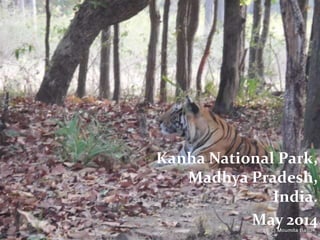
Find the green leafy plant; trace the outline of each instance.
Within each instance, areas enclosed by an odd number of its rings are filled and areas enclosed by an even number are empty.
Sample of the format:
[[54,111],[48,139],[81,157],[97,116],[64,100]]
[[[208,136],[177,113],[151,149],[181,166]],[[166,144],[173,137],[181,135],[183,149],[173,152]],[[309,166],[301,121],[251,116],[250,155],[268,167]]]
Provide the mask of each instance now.
[[280,153],[281,149],[275,149],[275,148],[271,146],[266,150],[273,155],[273,163],[267,167],[269,168],[271,172],[275,173],[282,165],[280,161]]
[[31,44],[24,43],[23,45],[22,43],[22,46],[15,49],[14,52],[15,57],[17,60],[21,57],[20,56],[25,54],[26,53],[30,53],[34,50],[34,46]]
[[313,183],[310,183],[306,184],[306,187],[310,194],[312,194],[317,202],[318,205],[320,205],[320,168],[317,163],[317,156],[316,152],[314,148],[311,148],[310,151],[310,155],[312,162],[307,164],[306,163],[306,167],[312,177]]
[[258,79],[257,79],[243,78],[245,79],[241,79],[240,83],[239,94],[240,101],[242,100],[246,101],[250,101],[256,99],[258,96],[257,91],[260,87],[261,84],[260,83]]
[[60,128],[56,131],[56,135],[61,143],[62,148],[61,155],[64,160],[69,160],[73,162],[80,162],[86,165],[96,157],[101,156],[107,156],[118,159],[124,156],[126,151],[125,145],[119,140],[113,138],[101,130],[101,126],[95,121],[90,122],[85,124],[81,122],[81,119],[78,114],[69,121],[60,124]]
[[218,91],[217,92],[217,88],[213,81],[209,81],[205,84],[204,91],[204,95],[207,96],[216,96]]

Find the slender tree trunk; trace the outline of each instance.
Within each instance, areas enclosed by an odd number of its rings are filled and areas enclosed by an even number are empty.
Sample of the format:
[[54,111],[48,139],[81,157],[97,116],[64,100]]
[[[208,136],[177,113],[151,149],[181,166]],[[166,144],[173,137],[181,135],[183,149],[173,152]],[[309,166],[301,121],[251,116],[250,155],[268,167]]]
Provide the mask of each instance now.
[[189,89],[191,85],[192,73],[192,68],[193,48],[194,37],[195,35],[198,27],[199,19],[199,15],[200,1],[188,0],[188,4],[187,11],[188,11],[187,16],[187,25],[188,23],[187,30],[187,52],[188,50],[187,57],[188,55],[187,69],[188,73],[187,74],[187,88]]
[[109,26],[107,27],[101,31],[101,37],[100,68],[100,77],[99,96],[101,98],[110,98],[110,53],[111,39],[110,28]]
[[145,102],[153,103],[154,101],[155,74],[157,48],[159,31],[160,19],[160,15],[158,11],[157,10],[156,4],[156,0],[151,0],[150,2],[149,9],[149,13],[151,24],[150,37],[148,49],[147,66],[146,75]]
[[176,30],[177,38],[176,36],[177,42],[176,41],[177,46],[177,50],[176,71],[176,81],[177,85],[176,92],[176,96],[179,96],[180,92],[180,91],[184,91],[188,90],[188,60],[187,33],[187,11],[188,1],[190,0],[179,0],[178,5],[176,24]]
[[210,52],[211,45],[216,29],[217,24],[218,8],[218,0],[214,0],[214,13],[212,25],[209,33],[208,36],[204,52],[201,59],[198,69],[196,79],[196,85],[197,93],[198,97],[201,93],[202,91],[202,76],[206,62],[209,56]]
[[245,67],[245,62],[246,52],[247,52],[245,48],[246,27],[247,11],[247,7],[246,5],[242,5],[241,7],[240,5],[241,24],[240,36],[239,47],[239,77],[240,81],[241,79],[244,75]]
[[192,74],[192,64],[193,40],[198,26],[199,8],[199,1],[189,0],[179,0],[178,5],[177,22],[176,20],[177,38],[177,62],[176,69],[177,67],[176,79],[178,87],[175,95],[179,95],[179,90],[185,91],[189,90],[191,82]]
[[47,71],[49,67],[50,51],[50,44],[49,40],[50,34],[50,21],[51,17],[50,6],[50,0],[46,0],[45,9],[46,7],[46,22],[45,39],[45,71]]
[[309,149],[312,145],[319,150],[320,146],[320,126],[319,128],[320,120],[320,82],[319,80],[320,72],[320,17],[320,1],[315,1],[314,12],[312,27],[312,34],[310,46],[311,50],[310,55],[308,75],[307,101],[306,106],[304,126],[305,132],[305,144]]
[[306,92],[308,92],[308,82],[310,66],[310,59],[312,51],[312,43],[314,40],[314,29],[312,26],[311,31],[309,42],[309,46],[307,55],[306,68]]
[[53,103],[62,104],[68,89],[74,72],[84,51],[88,49],[101,30],[107,26],[115,24],[131,17],[136,14],[148,5],[148,0],[103,0],[104,6],[93,6],[92,0],[85,0],[81,5],[70,25],[63,38],[59,43],[52,57],[50,67],[46,70],[45,75],[35,99],[48,103]]
[[220,75],[220,83],[218,95],[216,100],[215,105],[213,110],[218,113],[229,113],[233,108],[233,103],[236,97],[238,91],[239,85],[239,46],[241,25],[240,6],[240,0],[234,0],[232,1],[226,1],[225,4],[223,46],[223,58],[221,70]]
[[249,53],[249,60],[248,77],[252,79],[257,78],[256,61],[257,51],[259,43],[260,32],[261,28],[261,27],[262,5],[261,0],[254,0],[253,18],[253,22],[252,27],[250,44]]
[[[305,70],[305,23],[300,9],[297,0],[280,0],[280,4],[283,23],[286,41],[287,57],[286,80],[286,87],[284,103],[283,130],[283,150],[293,157],[299,155],[300,150],[301,124],[303,115],[302,98],[304,90]],[[299,215],[299,202],[279,202],[277,214],[278,217],[284,217],[279,228],[283,230],[277,233],[276,240],[282,240],[286,239],[295,240],[300,240],[299,225],[288,225],[289,218],[296,219]],[[280,189],[279,194],[285,194],[290,197],[299,189],[298,183],[290,183],[287,178],[286,183],[280,183]],[[295,176],[299,174],[300,170],[299,164],[290,164],[287,160],[284,164],[283,171],[286,171],[288,176],[292,175]]]
[[268,35],[269,31],[270,22],[271,2],[271,0],[265,0],[264,7],[264,14],[262,30],[258,47],[257,52],[256,61],[257,73],[260,79],[263,81],[264,77],[264,65],[263,56],[264,50]]
[[167,100],[166,77],[167,79],[167,54],[168,34],[169,17],[170,5],[170,0],[165,0],[164,6],[163,21],[162,37],[161,50],[161,72],[160,91],[160,102],[166,102]]
[[119,47],[119,24],[115,24],[114,27],[113,49],[113,53],[114,61],[113,65],[114,69],[114,89],[113,100],[114,100],[118,103],[120,99],[121,86],[120,71],[120,66]]
[[84,97],[86,93],[86,83],[88,66],[89,54],[89,49],[84,52],[82,57],[80,60],[79,68],[78,85],[76,93],[76,95],[80,98]]
[[308,13],[308,4],[309,0],[298,0],[298,3],[300,8],[302,12],[303,18],[305,22],[307,21]]

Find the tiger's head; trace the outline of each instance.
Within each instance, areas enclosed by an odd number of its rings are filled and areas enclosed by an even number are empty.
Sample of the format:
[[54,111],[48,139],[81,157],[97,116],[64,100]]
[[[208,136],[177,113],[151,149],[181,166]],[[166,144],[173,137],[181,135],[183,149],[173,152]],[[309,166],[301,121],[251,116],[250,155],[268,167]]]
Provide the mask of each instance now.
[[188,126],[191,118],[193,118],[199,115],[200,108],[188,97],[186,97],[186,101],[183,103],[176,103],[171,106],[159,119],[160,123],[161,132],[165,134],[169,134],[176,133],[182,136],[185,136],[188,130]]

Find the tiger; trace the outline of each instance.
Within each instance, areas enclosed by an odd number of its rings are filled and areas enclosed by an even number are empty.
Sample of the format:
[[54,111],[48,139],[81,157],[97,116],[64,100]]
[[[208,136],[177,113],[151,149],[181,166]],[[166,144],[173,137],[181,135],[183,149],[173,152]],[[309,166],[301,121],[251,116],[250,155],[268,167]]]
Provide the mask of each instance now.
[[161,132],[164,134],[177,134],[185,139],[184,143],[177,157],[185,157],[189,156],[202,157],[205,161],[205,168],[214,168],[221,167],[217,162],[213,163],[209,160],[212,152],[213,154],[221,156],[230,156],[235,153],[239,156],[263,156],[268,157],[267,147],[257,140],[245,137],[240,135],[235,127],[219,116],[206,107],[202,107],[193,102],[191,98],[186,97],[186,101],[182,103],[175,103],[165,112],[159,118]]

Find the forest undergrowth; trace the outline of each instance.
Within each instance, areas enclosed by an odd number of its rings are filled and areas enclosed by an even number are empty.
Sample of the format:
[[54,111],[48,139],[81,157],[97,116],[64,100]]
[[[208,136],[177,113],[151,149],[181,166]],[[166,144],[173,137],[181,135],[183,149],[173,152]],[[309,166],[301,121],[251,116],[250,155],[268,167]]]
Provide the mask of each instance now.
[[[235,187],[227,183],[203,184],[190,184],[187,173],[176,171],[161,171],[151,168],[148,164],[155,160],[158,152],[176,153],[182,139],[176,136],[166,136],[160,133],[158,118],[163,111],[168,108],[168,104],[157,104],[151,105],[139,103],[137,98],[116,104],[107,100],[101,101],[90,97],[82,99],[68,97],[64,106],[46,105],[29,98],[16,98],[11,100],[6,119],[6,128],[1,132],[0,157],[0,239],[236,239],[271,239],[272,229],[252,226],[252,217],[249,210],[274,214],[277,206],[268,202],[277,184],[240,184]],[[250,104],[236,107],[236,114],[226,119],[237,127],[240,133],[250,137],[266,138],[271,141],[280,141],[281,106],[275,105]],[[319,239],[320,228],[303,234],[303,239]],[[248,167],[237,169],[225,169],[235,174],[251,174],[253,169]],[[239,232],[232,232],[227,226],[231,226],[232,221],[236,222],[233,230],[238,229],[243,225]],[[313,209],[312,205],[305,203],[302,207],[303,211]],[[205,106],[212,107],[213,101],[204,101]]]

